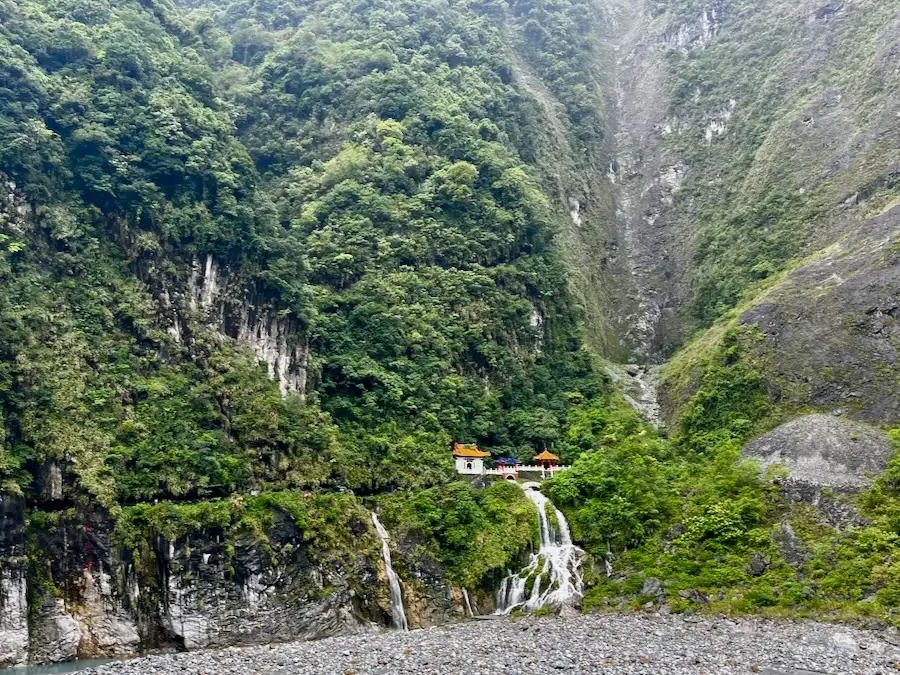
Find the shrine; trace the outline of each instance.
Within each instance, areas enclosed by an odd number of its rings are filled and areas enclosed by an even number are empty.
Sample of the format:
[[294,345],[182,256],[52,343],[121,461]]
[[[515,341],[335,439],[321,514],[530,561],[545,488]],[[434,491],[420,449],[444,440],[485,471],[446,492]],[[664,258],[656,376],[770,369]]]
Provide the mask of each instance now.
[[452,454],[454,455],[457,473],[464,475],[483,475],[485,472],[484,459],[490,457],[490,453],[479,450],[475,444],[468,444],[454,443]]
[[552,471],[558,467],[560,459],[558,456],[554,455],[545,449],[543,452],[533,457],[534,461],[545,470],[549,470]]
[[501,477],[505,480],[518,480],[519,476],[518,471],[520,464],[519,460],[514,458],[499,458],[494,460],[494,466],[500,473]]
[[[480,476],[497,476],[509,481],[518,481],[522,473],[526,474],[526,479],[530,475],[539,475],[541,479],[551,478],[555,473],[570,468],[560,465],[560,458],[546,450],[534,456],[532,464],[524,465],[518,459],[513,457],[491,458],[491,454],[478,449],[476,444],[453,443],[452,452],[457,473],[461,475]],[[490,464],[486,466],[485,459],[489,460]]]

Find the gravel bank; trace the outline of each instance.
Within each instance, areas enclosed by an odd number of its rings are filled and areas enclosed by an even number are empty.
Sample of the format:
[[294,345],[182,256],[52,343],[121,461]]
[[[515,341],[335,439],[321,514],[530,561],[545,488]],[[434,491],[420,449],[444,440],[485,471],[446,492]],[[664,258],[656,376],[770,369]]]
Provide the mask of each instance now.
[[592,615],[561,618],[478,621],[425,630],[331,638],[318,641],[154,656],[107,665],[80,672],[101,675],[143,675],[180,673],[194,675],[244,675],[268,673],[365,675],[405,673],[430,674],[563,673],[686,673],[697,674],[758,673],[799,675],[817,673],[896,673],[895,664],[900,664],[900,648],[886,641],[884,634],[825,624],[642,615]]

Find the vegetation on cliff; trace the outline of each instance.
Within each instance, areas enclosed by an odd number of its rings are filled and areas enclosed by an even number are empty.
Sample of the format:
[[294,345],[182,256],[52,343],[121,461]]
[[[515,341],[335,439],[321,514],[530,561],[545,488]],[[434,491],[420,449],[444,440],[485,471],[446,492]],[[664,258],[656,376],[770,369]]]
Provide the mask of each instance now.
[[[739,452],[748,439],[801,410],[842,406],[854,391],[812,392],[816,380],[874,383],[869,401],[897,383],[888,298],[845,320],[841,311],[873,293],[842,298],[834,331],[878,337],[871,367],[786,365],[771,331],[798,322],[788,295],[820,300],[870,273],[888,290],[896,264],[896,76],[888,64],[897,3],[869,1],[803,16],[798,4],[688,0],[628,4],[582,0],[183,0],[0,0],[0,490],[26,499],[35,533],[88,503],[111,516],[114,543],[138,560],[159,542],[213,530],[227,541],[252,540],[278,564],[267,530],[281,518],[291,519],[314,555],[349,560],[355,550],[377,551],[364,513],[370,505],[382,511],[411,565],[438,564],[453,583],[485,591],[534,539],[533,510],[519,490],[505,483],[480,490],[454,479],[450,442],[474,442],[497,455],[527,458],[548,445],[573,467],[545,486],[595,561],[611,556],[619,576],[592,575],[586,605],[644,601],[645,578],[666,579],[665,595],[676,609],[701,604],[725,611],[829,611],[888,616],[900,597],[896,582],[898,500],[895,465],[856,503],[867,524],[834,530],[790,503]],[[653,358],[668,354],[693,327],[709,327],[670,361],[663,377],[669,432],[651,428],[615,393],[597,358],[627,350],[626,337],[586,335],[584,325],[610,327],[578,305],[577,297],[605,298],[606,289],[573,292],[561,217],[595,244],[603,273],[661,271],[657,315],[637,316],[636,323],[673,321],[676,335],[657,337]],[[660,68],[658,99],[635,104],[656,140],[625,158],[611,109],[629,96],[626,59],[599,38],[622,15],[635,51]],[[631,207],[642,230],[615,237],[562,200],[541,141],[549,133],[565,134],[566,162],[602,171],[602,220]],[[816,250],[866,228],[878,238],[859,249]],[[653,261],[628,248],[642,232],[660,249]],[[825,48],[811,36],[840,11]],[[630,204],[621,182],[641,180],[640,198]],[[761,305],[787,308],[765,326]],[[870,419],[894,424],[898,412],[883,408]],[[546,130],[544,106],[560,129]],[[613,342],[607,355],[588,349]]]
[[403,559],[413,566],[420,566],[422,557],[426,563],[436,563],[446,570],[449,580],[465,588],[478,589],[492,595],[499,578],[504,577],[508,569],[516,566],[519,555],[528,549],[537,536],[535,510],[520,488],[502,480],[482,490],[473,489],[468,483],[458,482],[446,487],[413,492],[399,492],[379,498],[379,504],[395,538],[411,543],[411,548],[402,552]]
[[[409,2],[358,7],[332,2],[188,3],[88,0],[0,1],[0,278],[1,419],[0,476],[5,491],[25,497],[37,523],[45,510],[97,504],[116,520],[114,542],[141,559],[160,536],[172,541],[215,531],[230,543],[251,538],[267,548],[266,529],[275,517],[291,517],[317,550],[351,551],[349,520],[315,524],[348,498],[332,492],[349,488],[362,495],[407,490],[384,503],[401,529],[405,518],[418,518],[413,536],[457,582],[478,586],[489,573],[505,569],[532,537],[533,515],[517,490],[504,485],[479,493],[452,481],[450,440],[475,441],[499,454],[527,456],[567,435],[571,416],[608,390],[582,343],[579,308],[572,303],[548,200],[527,165],[529,134],[505,58],[504,4]],[[282,396],[253,341],[231,325],[235,307],[291,325],[293,344],[309,345],[304,395]],[[511,15],[516,22],[534,9],[550,21],[531,55],[566,99],[583,105],[584,134],[598,135],[577,74],[554,68],[554,54],[563,50],[574,63],[585,54],[565,38],[577,25],[577,3],[563,11],[522,4]]]
[[[0,464],[7,488],[39,499],[51,463],[63,470],[67,493],[98,499],[109,508],[155,498],[219,497],[247,489],[346,487],[367,491],[428,487],[450,479],[449,441],[474,440],[502,454],[526,455],[561,436],[573,398],[591,398],[604,390],[580,342],[578,309],[571,305],[546,199],[518,155],[517,95],[504,70],[500,13],[415,3],[394,8],[287,2],[241,8],[236,3],[199,3],[189,12],[166,3],[54,1],[0,4],[4,75],[0,169],[5,177],[2,312],[4,442]],[[229,275],[218,309],[245,302],[288,319],[311,351],[306,399],[280,397],[244,342],[204,307],[177,299],[191,294],[191,271],[209,257]]]

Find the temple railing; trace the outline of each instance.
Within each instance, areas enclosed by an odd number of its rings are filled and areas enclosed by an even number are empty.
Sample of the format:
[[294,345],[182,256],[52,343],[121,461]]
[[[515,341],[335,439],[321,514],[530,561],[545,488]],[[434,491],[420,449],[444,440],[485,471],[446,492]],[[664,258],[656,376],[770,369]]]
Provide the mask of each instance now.
[[565,470],[569,468],[568,466],[558,466],[547,468],[540,465],[518,465],[515,470],[491,469],[485,469],[484,474],[502,476],[523,472],[528,473],[540,473],[543,475],[551,475],[556,472]]

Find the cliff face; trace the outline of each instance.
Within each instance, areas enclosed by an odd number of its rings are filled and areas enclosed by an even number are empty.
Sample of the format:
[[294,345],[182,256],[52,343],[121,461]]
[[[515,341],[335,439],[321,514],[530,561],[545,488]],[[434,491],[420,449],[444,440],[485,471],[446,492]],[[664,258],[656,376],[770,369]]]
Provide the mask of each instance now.
[[[498,455],[527,457],[550,445],[568,461],[597,446],[613,386],[593,368],[593,356],[649,367],[668,362],[661,384],[662,415],[673,429],[748,392],[712,386],[736,364],[748,371],[749,404],[739,400],[739,439],[803,410],[841,411],[873,424],[897,425],[900,148],[897,0],[596,0],[376,1],[358,5],[322,0],[235,3],[228,0],[81,2],[0,0],[0,393],[0,490],[3,495],[0,664],[130,652],[140,646],[190,647],[325,634],[387,622],[384,597],[376,597],[377,555],[335,560],[324,553],[341,546],[283,508],[263,508],[253,499],[290,492],[304,496],[450,490],[450,441],[474,441]],[[430,626],[464,611],[437,557],[422,562],[409,552],[412,623]],[[518,551],[498,546],[472,583],[472,602],[489,608],[486,588]],[[238,527],[245,497],[267,514],[268,536]],[[231,509],[185,525],[210,499]],[[639,379],[635,398],[655,412],[653,388]],[[440,533],[447,566],[463,560]],[[356,516],[335,531],[363,537]],[[640,368],[608,369],[621,384]],[[187,511],[140,513],[158,502]],[[35,559],[36,550],[52,550],[51,564]]]
[[[600,270],[585,292],[599,300],[585,305],[608,330],[607,355],[660,363],[698,330],[718,321],[735,305],[742,302],[742,324],[762,320],[773,367],[766,376],[791,404],[833,408],[848,404],[861,417],[888,424],[898,420],[890,402],[896,379],[896,343],[892,314],[896,261],[891,251],[898,238],[897,202],[898,82],[895,71],[900,32],[896,3],[747,3],[733,0],[703,2],[601,2],[594,7],[600,17],[590,24],[595,80],[603,98],[604,141],[580,170],[591,177],[590,198],[579,197],[569,255],[577,269]],[[663,384],[670,421],[684,399]],[[537,85],[525,83],[524,92],[540,101]],[[780,272],[795,268],[785,279]]]
[[[78,658],[128,656],[152,649],[187,649],[284,641],[379,630],[390,623],[390,605],[379,548],[369,524],[368,512],[350,502],[347,520],[331,522],[328,535],[331,548],[317,547],[310,529],[299,526],[297,513],[273,507],[256,526],[245,527],[258,503],[224,518],[193,515],[195,521],[165,532],[137,529],[125,532],[121,523],[98,511],[38,511],[27,517],[22,499],[4,495],[1,503],[3,518],[0,533],[0,559],[3,571],[0,583],[0,661],[4,666],[60,662]],[[413,568],[404,592],[412,627],[428,627],[466,614],[460,590],[448,582],[442,569],[431,562],[426,573]],[[125,516],[130,526],[138,527],[142,517],[134,513]],[[239,507],[208,504],[224,514]],[[411,545],[398,541],[400,550]]]
[[[844,238],[868,233],[870,220],[896,202],[898,87],[894,59],[900,38],[896,3],[744,2],[733,0],[704,2],[600,2],[593,8],[600,16],[590,24],[595,81],[603,96],[604,140],[590,165],[592,199],[579,198],[577,227],[603,239],[612,256],[574,257],[576,266],[601,266],[610,259],[617,261],[606,281],[611,302],[601,304],[621,346],[637,358],[659,361],[672,353],[694,330],[709,323],[787,266]],[[523,87],[539,101],[536,85]]]
[[[658,116],[649,139],[667,151],[665,164],[679,167],[678,194],[673,203],[646,206],[653,227],[668,232],[673,269],[666,302],[678,310],[678,321],[661,324],[664,346],[741,302],[740,324],[755,325],[765,336],[766,376],[779,404],[830,409],[845,407],[856,416],[884,424],[896,424],[898,417],[891,392],[896,388],[897,337],[892,312],[897,263],[892,251],[900,234],[896,205],[898,126],[895,111],[900,97],[894,59],[900,40],[897,6],[892,3],[768,3],[752,6],[738,2],[719,2],[686,14],[655,41],[656,48],[665,50],[669,97],[665,116]],[[678,406],[669,395],[670,414]]]

